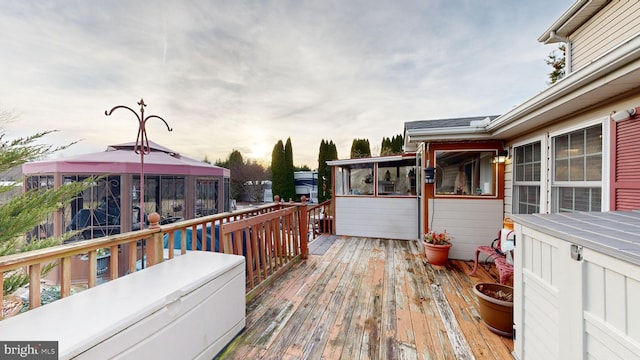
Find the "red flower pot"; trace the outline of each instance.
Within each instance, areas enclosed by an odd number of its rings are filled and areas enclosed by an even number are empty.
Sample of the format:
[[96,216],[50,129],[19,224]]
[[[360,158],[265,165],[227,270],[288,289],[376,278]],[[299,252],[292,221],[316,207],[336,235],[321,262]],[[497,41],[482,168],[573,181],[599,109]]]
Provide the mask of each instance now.
[[441,245],[436,245],[425,242],[424,243],[425,254],[430,264],[434,265],[438,265],[440,266],[445,265],[448,259],[449,255],[449,251],[452,245],[451,244]]

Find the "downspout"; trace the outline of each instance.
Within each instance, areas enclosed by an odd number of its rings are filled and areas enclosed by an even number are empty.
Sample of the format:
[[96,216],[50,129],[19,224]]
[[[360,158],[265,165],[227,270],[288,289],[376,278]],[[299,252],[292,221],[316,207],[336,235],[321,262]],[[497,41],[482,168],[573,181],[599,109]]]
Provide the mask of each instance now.
[[555,31],[551,31],[549,35],[549,40],[557,40],[565,43],[566,47],[565,54],[565,76],[572,72],[572,42],[568,38],[557,35]]

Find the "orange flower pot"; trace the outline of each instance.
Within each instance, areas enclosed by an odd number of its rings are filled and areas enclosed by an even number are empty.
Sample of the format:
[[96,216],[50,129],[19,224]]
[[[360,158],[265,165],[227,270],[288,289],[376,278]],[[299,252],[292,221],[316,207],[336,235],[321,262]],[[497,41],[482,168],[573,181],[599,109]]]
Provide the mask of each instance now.
[[513,296],[513,288],[505,285],[490,283],[478,283],[473,289],[479,303],[479,311],[482,319],[486,326],[493,332],[502,336],[511,337],[513,332],[513,301],[505,301],[488,295],[482,290],[488,290],[489,293],[501,292],[504,294]]
[[441,245],[436,245],[425,242],[424,243],[425,254],[430,264],[434,265],[438,265],[440,266],[445,265],[448,259],[449,255],[449,251],[452,245],[451,244]]

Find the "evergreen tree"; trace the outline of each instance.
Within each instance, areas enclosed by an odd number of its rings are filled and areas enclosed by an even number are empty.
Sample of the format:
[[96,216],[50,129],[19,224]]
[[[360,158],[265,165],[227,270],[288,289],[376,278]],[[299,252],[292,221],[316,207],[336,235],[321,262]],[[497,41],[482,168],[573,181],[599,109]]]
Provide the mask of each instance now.
[[390,155],[391,147],[390,143],[391,143],[390,139],[386,137],[383,137],[381,145],[380,156],[383,156]]
[[403,153],[403,142],[402,135],[397,135],[392,138],[386,138],[388,137],[383,138],[381,147],[380,156],[395,155]]
[[293,160],[293,153],[291,140],[292,139],[288,138],[285,145],[284,157],[285,161],[285,171],[284,178],[285,186],[283,194],[284,201],[288,201],[289,199],[298,200],[297,197],[295,185],[294,169]]
[[322,138],[319,149],[318,162],[318,201],[321,203],[326,200],[327,200],[328,196],[323,189],[326,189],[326,182],[328,178],[329,168],[326,163],[327,159],[326,159],[328,148],[328,143]]
[[403,137],[401,134],[397,134],[392,140],[392,145],[393,153],[396,154],[402,154],[404,150],[403,149],[404,144]]
[[552,66],[553,70],[548,74],[550,79],[550,84],[554,84],[565,76],[566,58],[566,44],[562,44],[557,48],[561,51],[561,56],[556,55],[555,51],[549,54],[548,58],[545,60],[546,64]]
[[370,143],[368,139],[354,139],[352,144],[351,151],[351,158],[360,158],[371,157]]
[[285,187],[285,180],[284,174],[286,173],[285,154],[284,145],[281,139],[273,148],[271,160],[272,184],[272,192],[274,196],[279,195],[284,201]]
[[[36,189],[13,197],[0,206],[0,256],[4,256],[48,247],[60,244],[73,234],[66,234],[61,237],[33,240],[27,243],[24,234],[36,227],[52,213],[65,206],[78,194],[88,187],[96,179],[88,179],[83,182],[71,183],[56,189],[43,190]],[[47,155],[70,146],[55,147],[48,145],[36,144],[44,137],[53,131],[44,131],[33,135],[12,140],[6,140],[4,132],[0,133],[0,173],[7,171],[29,161],[40,159]],[[29,275],[20,269],[4,273],[3,290],[5,294],[10,294],[29,282]],[[53,263],[42,267],[41,275],[45,275],[58,264]],[[12,190],[14,186],[0,186],[0,194]]]
[[232,199],[239,201],[242,194],[244,190],[244,183],[246,180],[244,174],[244,168],[245,164],[242,155],[239,151],[234,149],[231,153],[228,159],[226,167],[230,170],[230,195]]
[[320,145],[318,163],[318,201],[323,202],[331,198],[332,185],[331,168],[325,162],[338,159],[336,145],[331,141],[327,142],[323,139]]

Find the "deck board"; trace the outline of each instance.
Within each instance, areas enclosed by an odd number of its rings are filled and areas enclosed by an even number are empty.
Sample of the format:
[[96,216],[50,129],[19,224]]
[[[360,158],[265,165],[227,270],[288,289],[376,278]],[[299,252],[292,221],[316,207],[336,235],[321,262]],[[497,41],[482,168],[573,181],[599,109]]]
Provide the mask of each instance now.
[[[218,357],[222,359],[450,359],[458,358],[493,359],[512,359],[513,341],[490,332],[481,322],[472,288],[478,282],[497,282],[495,273],[481,266],[474,277],[466,275],[471,268],[471,262],[450,260],[445,267],[430,266],[414,242],[341,236],[321,255],[310,255],[308,259],[299,262],[261,294],[248,303],[246,328]],[[468,356],[459,354],[465,343],[471,352]],[[441,315],[443,306],[449,310],[446,316]]]

